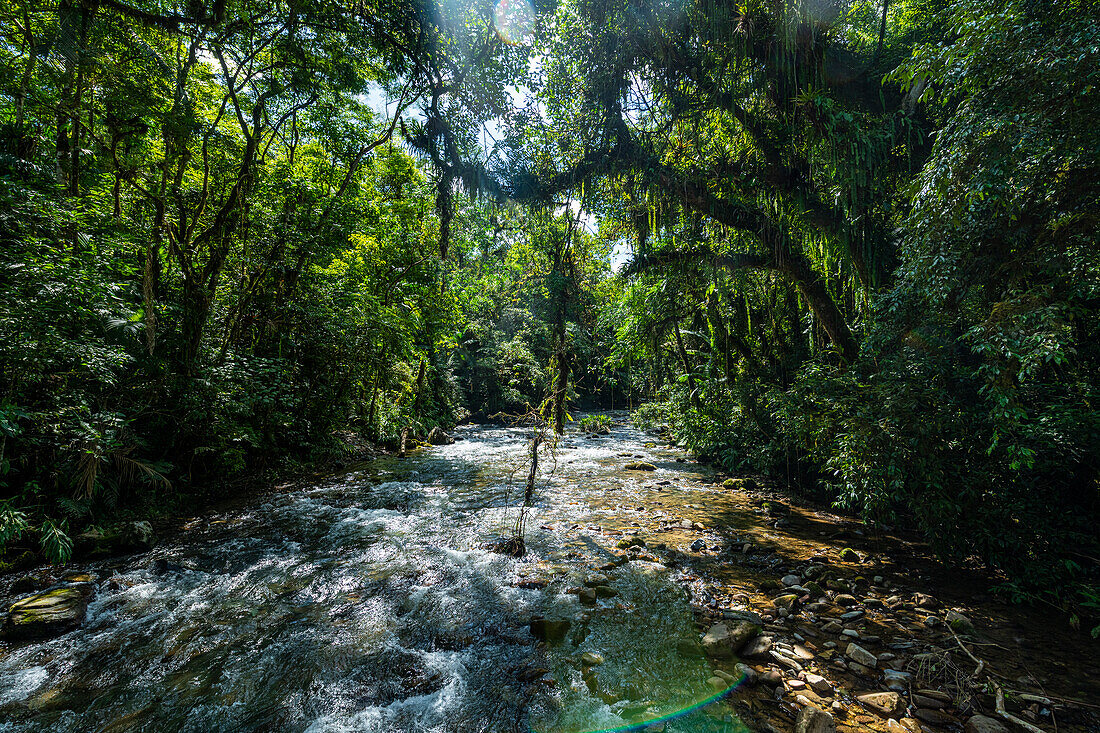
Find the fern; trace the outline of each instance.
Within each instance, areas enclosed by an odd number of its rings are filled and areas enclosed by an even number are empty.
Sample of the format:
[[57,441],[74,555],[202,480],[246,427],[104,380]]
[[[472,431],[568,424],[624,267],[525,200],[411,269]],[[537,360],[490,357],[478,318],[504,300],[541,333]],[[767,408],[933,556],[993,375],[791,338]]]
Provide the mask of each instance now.
[[23,533],[30,529],[30,523],[25,513],[14,508],[9,502],[3,501],[0,505],[0,550],[10,543],[19,539]]
[[50,519],[45,519],[39,529],[41,550],[52,563],[62,564],[68,561],[72,555],[73,545],[72,541],[68,534],[67,519],[57,523]]

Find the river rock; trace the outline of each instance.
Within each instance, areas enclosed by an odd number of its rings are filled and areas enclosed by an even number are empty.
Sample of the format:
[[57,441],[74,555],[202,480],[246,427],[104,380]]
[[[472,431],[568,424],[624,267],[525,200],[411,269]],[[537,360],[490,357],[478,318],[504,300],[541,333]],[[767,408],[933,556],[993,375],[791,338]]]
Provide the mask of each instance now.
[[783,594],[774,599],[773,603],[776,609],[794,610],[797,606],[798,602],[798,596],[794,594]]
[[570,627],[571,623],[568,619],[550,619],[541,618],[530,621],[530,633],[537,639],[548,642],[556,642],[564,639]]
[[829,696],[833,694],[833,688],[827,679],[820,675],[808,672],[804,672],[801,676],[802,680],[816,693],[823,696]]
[[702,539],[698,539],[690,544],[689,549],[694,552],[698,552],[704,550],[706,546],[706,542]]
[[969,635],[975,633],[975,628],[971,620],[966,616],[954,610],[949,610],[945,619],[950,628],[958,634]]
[[629,462],[623,467],[627,470],[655,471],[656,467],[652,464],[647,462],[638,461],[636,462]]
[[773,639],[769,636],[757,636],[747,642],[740,651],[740,656],[747,658],[757,658],[768,657],[773,645]]
[[884,671],[884,682],[887,689],[898,692],[902,692],[908,689],[912,678],[911,673],[892,669],[888,669]]
[[795,733],[835,733],[836,729],[835,721],[830,714],[812,706],[806,706],[801,709],[795,723]]
[[581,663],[586,666],[596,666],[604,663],[604,659],[602,655],[594,652],[584,652],[581,656]]
[[857,700],[866,707],[885,718],[891,717],[903,707],[901,698],[899,694],[895,692],[877,692],[857,696]]
[[877,657],[873,654],[858,645],[854,643],[849,643],[845,651],[845,656],[853,661],[870,668],[877,667]]
[[932,709],[918,708],[914,714],[917,719],[935,726],[942,727],[955,722],[955,718],[950,715],[939,710]]
[[431,445],[437,446],[453,444],[456,441],[438,426],[432,428],[427,437],[427,442]]
[[1010,733],[1009,729],[998,720],[982,715],[975,715],[968,719],[964,727],[964,733]]
[[751,667],[743,663],[738,662],[734,667],[734,673],[737,681],[742,681],[747,684],[752,685],[756,683],[758,676],[755,670]]
[[932,609],[937,608],[939,604],[936,599],[929,595],[921,593],[914,593],[913,603],[919,608]]
[[0,636],[10,639],[40,638],[58,634],[80,625],[83,621],[92,592],[91,585],[57,587],[25,598],[11,606],[0,630]]
[[742,620],[729,623],[721,623],[713,625],[707,632],[702,641],[703,646],[709,656],[718,657],[730,657],[760,633],[760,626],[749,621]]

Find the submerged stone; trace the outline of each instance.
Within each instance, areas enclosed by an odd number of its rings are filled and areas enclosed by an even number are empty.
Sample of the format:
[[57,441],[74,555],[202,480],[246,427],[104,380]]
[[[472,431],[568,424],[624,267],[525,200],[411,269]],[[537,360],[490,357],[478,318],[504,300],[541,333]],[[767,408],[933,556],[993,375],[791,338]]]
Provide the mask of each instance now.
[[532,636],[542,641],[553,643],[564,639],[570,627],[571,623],[568,619],[550,619],[541,618],[530,621],[530,629]]

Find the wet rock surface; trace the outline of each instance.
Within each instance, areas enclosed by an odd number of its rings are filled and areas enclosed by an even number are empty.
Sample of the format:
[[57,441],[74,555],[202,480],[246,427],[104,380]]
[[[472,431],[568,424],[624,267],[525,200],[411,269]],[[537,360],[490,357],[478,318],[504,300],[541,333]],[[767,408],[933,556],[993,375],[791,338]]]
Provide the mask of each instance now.
[[0,637],[11,640],[24,640],[58,635],[77,627],[83,622],[93,590],[89,582],[59,586],[21,599],[11,605],[0,626]]

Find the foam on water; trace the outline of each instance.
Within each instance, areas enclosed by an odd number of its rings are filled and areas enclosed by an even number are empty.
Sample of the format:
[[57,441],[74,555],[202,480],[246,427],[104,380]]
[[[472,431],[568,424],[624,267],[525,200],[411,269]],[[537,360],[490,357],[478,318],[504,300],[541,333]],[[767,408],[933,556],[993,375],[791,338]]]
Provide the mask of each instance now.
[[[539,490],[528,520],[528,557],[513,560],[480,548],[513,525],[522,497],[528,438],[521,429],[460,428],[464,440],[401,460],[383,459],[304,490],[272,497],[258,506],[193,521],[176,539],[148,554],[90,568],[101,577],[84,626],[56,639],[0,649],[0,732],[115,730],[162,731],[502,731],[578,731],[612,727],[685,709],[710,694],[706,662],[676,654],[677,639],[698,639],[684,595],[662,566],[637,561],[613,573],[618,596],[584,608],[567,592],[610,555],[587,526],[610,513],[587,504],[613,488],[628,495],[639,479],[620,474],[618,453],[644,453],[659,466],[658,474],[676,474],[643,447],[644,435],[619,426],[610,438],[590,441],[572,437],[540,462]],[[527,627],[533,616],[572,619],[571,633],[559,646],[537,647]],[[741,731],[706,715],[671,721],[668,731]],[[592,676],[576,662],[584,651],[600,652],[606,660]],[[159,576],[149,568],[158,557],[184,567]],[[581,524],[576,533],[538,529],[542,523]],[[543,577],[546,589],[515,587],[520,577]]]

